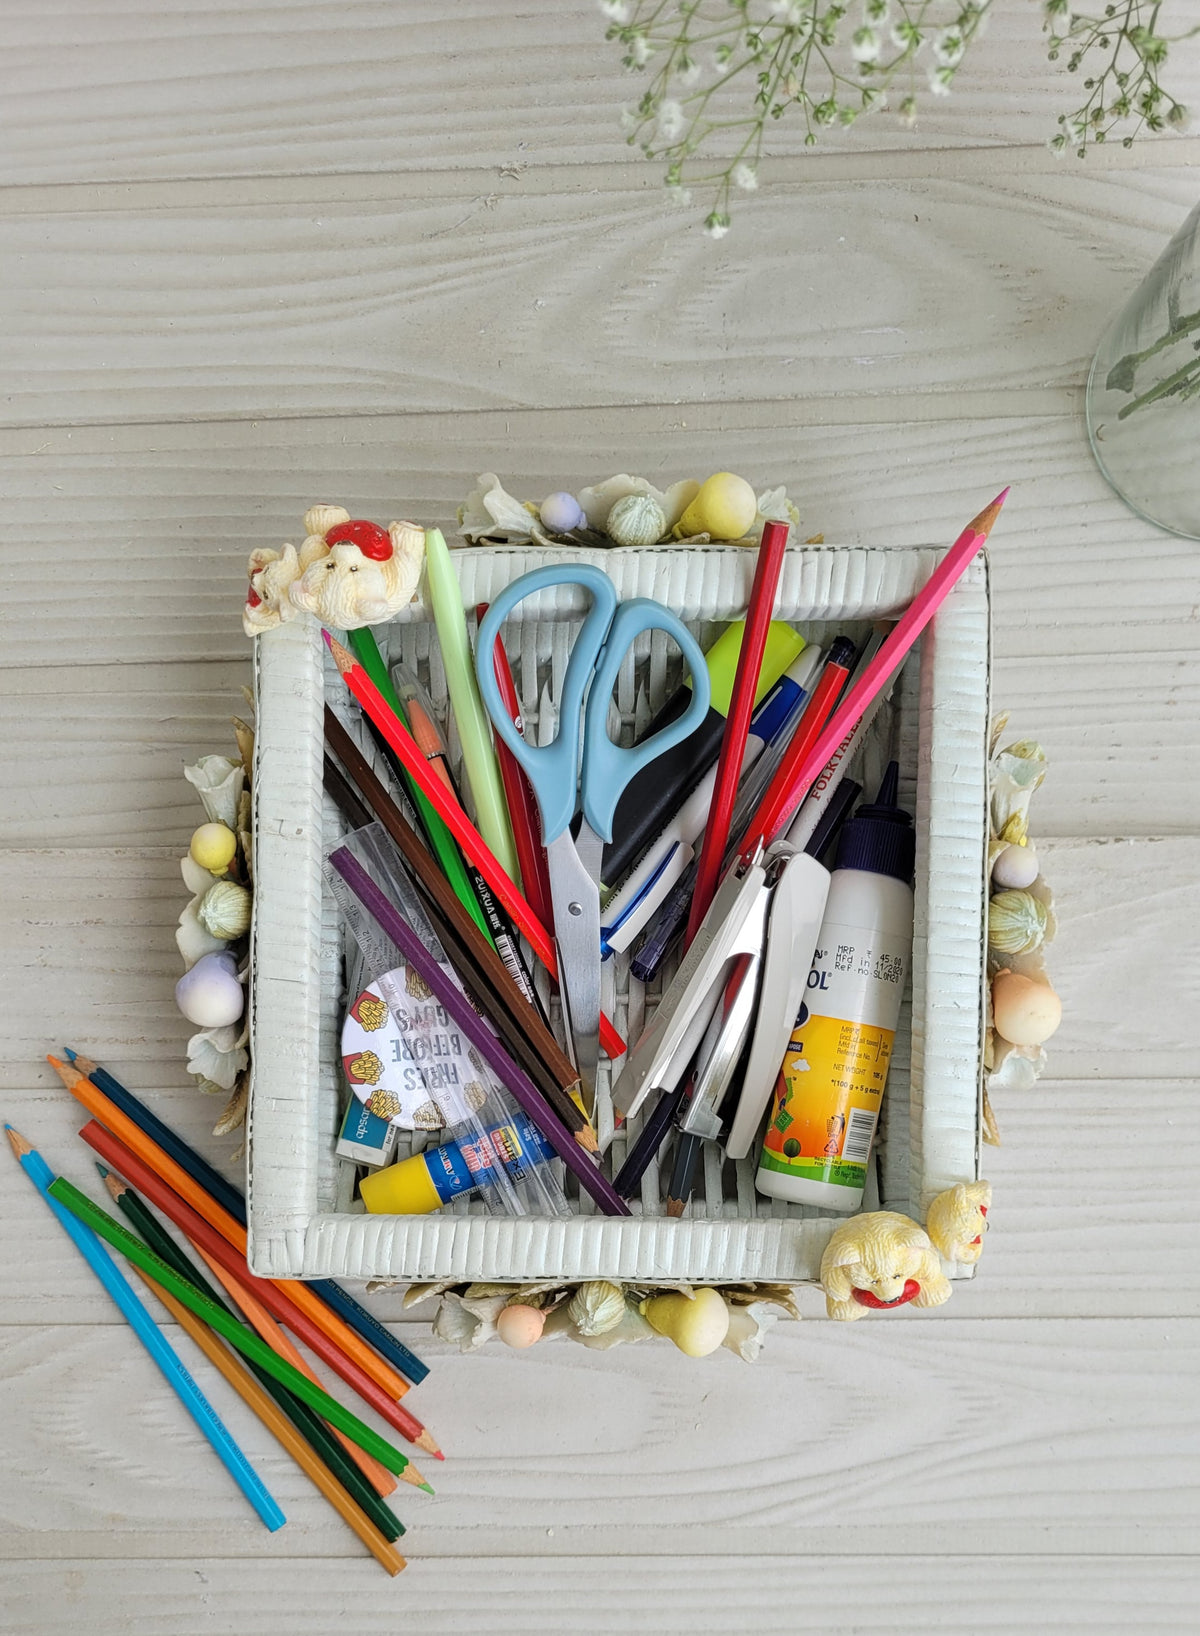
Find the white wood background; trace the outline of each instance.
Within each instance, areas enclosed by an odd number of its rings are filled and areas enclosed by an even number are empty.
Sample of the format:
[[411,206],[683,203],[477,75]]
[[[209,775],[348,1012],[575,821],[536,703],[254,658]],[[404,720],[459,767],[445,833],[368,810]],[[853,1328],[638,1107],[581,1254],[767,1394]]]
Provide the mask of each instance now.
[[[3,1114],[86,1183],[75,1113],[40,1058],[66,1038],[106,1060],[216,1160],[231,1152],[184,1073],[172,929],[183,900],[175,862],[197,817],[180,763],[223,744],[249,667],[237,615],[248,548],[295,537],[305,503],[321,497],[368,515],[447,519],[477,470],[509,472],[534,494],[625,468],[669,479],[728,465],[798,496],[805,531],[865,544],[944,541],[1006,481],[1015,489],[995,538],[997,701],[1053,758],[1034,816],[1064,920],[1053,966],[1067,1009],[1048,1080],[997,1107],[1006,1145],[986,1158],[997,1196],[981,1275],[940,1312],[835,1327],[806,1291],[806,1322],[774,1331],[760,1363],[685,1362],[664,1346],[600,1355],[562,1346],[461,1360],[410,1327],[435,1369],[414,1400],[449,1452],[435,1498],[403,1501],[410,1571],[390,1583],[219,1382],[212,1387],[292,1519],[271,1538],[258,1525],[16,1170],[2,1162],[3,1628],[12,1632],[324,1634],[330,1630],[620,1632],[1194,1631],[1200,1290],[1194,1242],[1200,1135],[1195,1069],[1200,549],[1142,525],[1110,495],[1091,463],[1081,423],[1081,384],[1098,334],[1196,200],[1200,137],[1169,138],[1056,163],[1043,144],[1070,90],[1044,60],[1033,4],[1003,0],[959,90],[907,133],[880,120],[805,153],[785,122],[760,190],[717,246],[661,201],[657,176],[622,144],[615,111],[630,96],[591,0],[408,0],[408,4],[61,0],[7,8],[0,189],[7,303],[0,424],[2,695]],[[1172,88],[1200,105],[1200,54],[1180,52]]]

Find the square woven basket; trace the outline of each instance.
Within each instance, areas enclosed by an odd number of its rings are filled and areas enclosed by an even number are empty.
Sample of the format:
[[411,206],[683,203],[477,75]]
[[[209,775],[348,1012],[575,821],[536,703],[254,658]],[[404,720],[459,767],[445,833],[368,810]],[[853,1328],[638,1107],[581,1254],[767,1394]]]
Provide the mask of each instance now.
[[[684,1220],[661,1215],[659,1173],[652,1164],[629,1219],[604,1218],[585,1197],[568,1220],[496,1218],[465,1198],[432,1215],[369,1216],[352,1199],[353,1171],[333,1154],[345,1087],[340,1084],[339,1035],[344,993],[344,937],[322,874],[323,853],[343,829],[322,788],[322,712],[326,696],[347,722],[357,715],[313,622],[299,617],[255,642],[257,733],[254,786],[255,908],[252,935],[249,1257],[253,1270],[267,1277],[519,1281],[600,1278],[635,1283],[813,1280],[828,1236],[844,1217],[756,1195],[753,1156],[733,1164],[707,1143],[704,1172]],[[901,801],[917,816],[914,967],[892,1060],[869,1200],[919,1218],[938,1191],[978,1176],[982,1058],[990,631],[987,560],[981,555],[951,594],[905,666],[852,771],[871,791],[891,753],[902,763]],[[621,597],[652,596],[673,609],[706,645],[725,623],[745,614],[756,557],[744,548],[714,546],[632,551],[471,548],[454,553],[465,605],[472,609],[531,568],[568,558],[594,562],[610,574]],[[821,546],[788,550],[775,611],[816,642],[843,631],[863,639],[875,619],[897,616],[928,577],[941,554],[933,549],[872,550]],[[528,731],[545,743],[555,732],[555,705],[573,635],[587,607],[583,591],[561,586],[521,604],[506,636]],[[622,671],[614,702],[627,743],[681,680],[681,661],[665,636],[643,636]],[[418,600],[376,637],[420,672],[458,747],[446,711],[445,679],[427,605]],[[642,989],[620,958],[605,965],[605,1005],[624,1037],[636,1037],[657,1000],[658,984]],[[603,1142],[611,1132],[607,1067],[601,1064],[597,1126]],[[640,1116],[612,1142],[614,1168],[638,1133]],[[424,1143],[403,1133],[397,1157]]]

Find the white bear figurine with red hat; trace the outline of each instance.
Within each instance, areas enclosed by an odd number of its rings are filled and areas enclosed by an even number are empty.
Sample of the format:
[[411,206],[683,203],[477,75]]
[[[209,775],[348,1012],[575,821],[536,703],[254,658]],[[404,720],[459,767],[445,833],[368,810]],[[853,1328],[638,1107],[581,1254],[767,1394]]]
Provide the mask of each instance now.
[[385,621],[405,607],[415,593],[424,553],[424,529],[409,522],[393,522],[387,530],[369,521],[352,519],[342,507],[317,505],[305,514],[306,537],[299,551],[287,544],[281,552],[260,549],[250,556],[250,588],[243,616],[244,629],[251,637],[289,620],[299,610],[310,612],[335,629],[347,630]]

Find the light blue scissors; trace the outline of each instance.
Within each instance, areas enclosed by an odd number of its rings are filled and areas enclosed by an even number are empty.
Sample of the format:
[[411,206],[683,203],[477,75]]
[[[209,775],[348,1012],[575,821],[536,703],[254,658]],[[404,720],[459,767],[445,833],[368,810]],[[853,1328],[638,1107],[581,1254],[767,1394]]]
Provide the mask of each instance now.
[[[527,774],[539,806],[550,883],[564,1012],[585,1097],[591,1107],[599,1052],[600,994],[600,876],[603,848],[612,838],[613,817],[620,796],[637,773],[692,732],[706,716],[710,703],[709,677],[701,649],[681,621],[663,605],[645,597],[620,603],[611,578],[594,565],[578,563],[544,566],[520,577],[495,596],[479,628],[476,665],[481,696],[495,728]],[[592,604],[572,648],[562,686],[557,737],[544,747],[527,743],[505,710],[495,678],[494,651],[503,621],[522,600],[542,590],[560,584],[578,584],[591,594]],[[668,634],[682,650],[691,675],[691,700],[683,714],[633,748],[618,747],[607,735],[608,706],[625,656],[637,636],[655,628]],[[570,826],[580,806],[584,817],[575,840]]]

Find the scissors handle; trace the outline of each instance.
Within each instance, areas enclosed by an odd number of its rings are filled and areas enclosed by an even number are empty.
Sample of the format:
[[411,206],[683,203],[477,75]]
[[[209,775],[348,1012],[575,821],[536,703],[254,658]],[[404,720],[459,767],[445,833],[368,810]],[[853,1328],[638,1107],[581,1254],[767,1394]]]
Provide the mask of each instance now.
[[[582,810],[590,827],[605,843],[611,840],[613,819],[621,794],[642,769],[693,732],[705,718],[710,706],[710,681],[702,650],[686,626],[665,606],[651,599],[637,598],[618,606],[604,648],[596,663],[594,680],[587,701],[581,782]],[[692,681],[690,701],[682,714],[649,737],[628,748],[616,745],[608,736],[608,708],[625,657],[636,638],[644,632],[658,629],[670,636],[683,652]]]
[[[547,845],[571,825],[581,785],[584,816],[596,835],[611,840],[611,826],[618,799],[631,780],[647,764],[683,739],[704,719],[710,704],[709,678],[701,649],[683,623],[662,604],[643,598],[618,605],[616,589],[604,570],[585,563],[547,565],[519,577],[497,595],[480,625],[476,663],[481,696],[495,728],[529,777],[542,815],[543,841]],[[503,705],[494,672],[494,650],[503,621],[524,598],[558,584],[580,584],[592,595],[592,606],[572,647],[561,689],[558,734],[549,745],[532,746],[520,735]],[[692,698],[682,715],[638,745],[627,749],[614,745],[607,735],[608,708],[624,658],[637,636],[651,629],[661,629],[681,647],[692,677]]]
[[[617,608],[617,592],[609,576],[592,564],[550,564],[520,576],[495,596],[479,628],[476,667],[481,697],[495,729],[528,776],[541,812],[544,844],[548,844],[570,825],[577,806],[581,746],[583,700]],[[558,584],[580,584],[591,594],[592,604],[571,651],[561,690],[558,733],[550,745],[530,746],[506,712],[495,675],[494,652],[503,622],[526,597]]]

